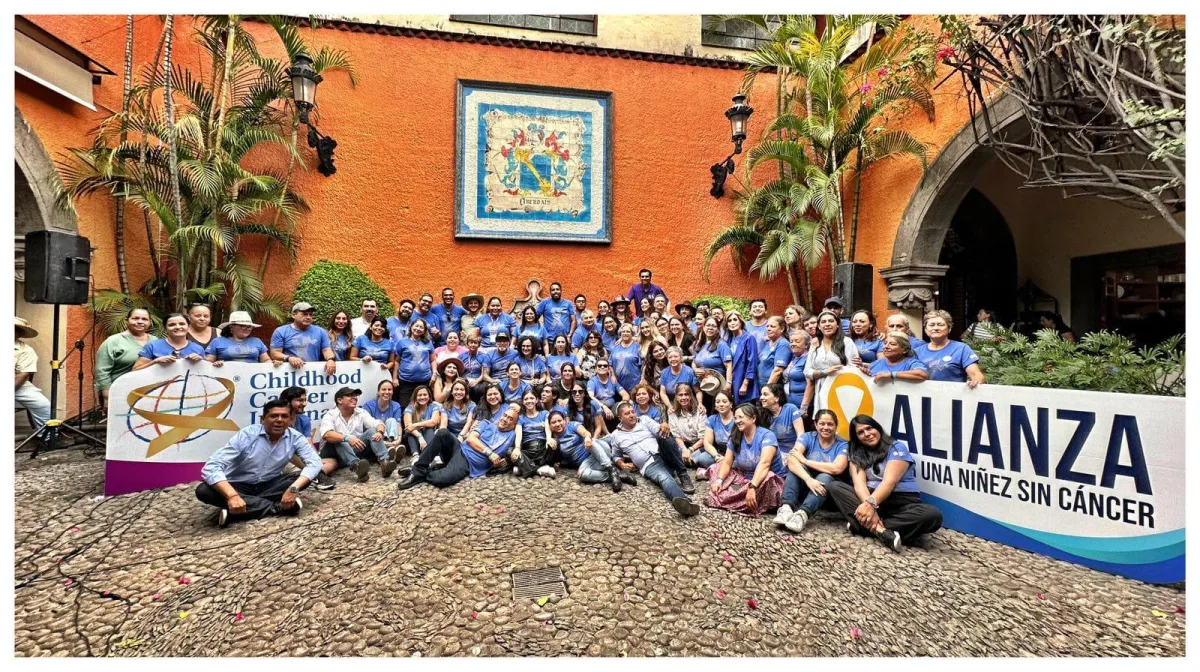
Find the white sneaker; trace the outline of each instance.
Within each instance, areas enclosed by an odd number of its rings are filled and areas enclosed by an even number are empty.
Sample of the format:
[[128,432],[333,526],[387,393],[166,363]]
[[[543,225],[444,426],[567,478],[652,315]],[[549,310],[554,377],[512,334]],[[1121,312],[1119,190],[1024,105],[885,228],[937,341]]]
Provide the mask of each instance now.
[[519,475],[520,471],[518,467],[514,466],[511,472],[515,475]]
[[696,473],[695,480],[698,481],[708,480],[707,470],[703,468],[697,468]]
[[776,517],[773,522],[780,527],[785,526],[789,520],[794,514],[793,510],[790,505],[784,504],[779,507]]
[[439,468],[444,466],[443,460],[439,456],[435,456],[431,463],[431,468]]
[[538,468],[537,473],[538,475],[553,478],[556,476],[556,472],[552,466],[548,465],[544,465]]
[[808,513],[803,510],[798,510],[785,523],[785,527],[793,533],[800,533],[806,524],[808,519]]

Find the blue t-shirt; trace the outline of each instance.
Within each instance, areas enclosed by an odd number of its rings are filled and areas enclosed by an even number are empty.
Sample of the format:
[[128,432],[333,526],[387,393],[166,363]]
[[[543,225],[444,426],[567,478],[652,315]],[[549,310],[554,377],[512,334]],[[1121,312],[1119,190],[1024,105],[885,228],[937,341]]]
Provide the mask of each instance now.
[[443,304],[439,303],[431,307],[430,312],[431,316],[437,319],[442,341],[449,332],[461,332],[461,323],[462,317],[466,314],[466,310],[459,305],[455,305],[448,309]]
[[434,347],[432,343],[404,338],[395,342],[394,349],[398,363],[398,378],[402,381],[412,383],[428,383],[432,376],[432,369],[431,358]]
[[882,480],[888,464],[893,460],[900,460],[908,463],[906,470],[894,488],[893,492],[903,492],[918,493],[919,489],[916,476],[915,462],[905,442],[897,439],[888,450],[883,460],[867,469],[866,474],[868,487],[872,492],[878,487]]
[[757,342],[761,350],[762,345],[766,342],[767,338],[766,332],[767,326],[766,320],[761,326],[755,326],[751,321],[744,321],[744,331],[753,337]]
[[798,407],[802,405],[808,382],[804,372],[808,356],[808,351],[798,357],[794,356],[785,369],[783,379],[786,383],[787,397],[787,402]]
[[[562,411],[569,421],[573,421],[582,424],[585,420],[583,408],[581,409],[572,416],[570,415],[568,402],[564,400],[554,406],[554,410],[558,410]],[[594,399],[590,399],[590,406],[593,419],[597,417],[602,417],[605,409],[601,403]]]
[[928,368],[919,360],[914,357],[909,357],[902,360],[896,364],[890,364],[885,357],[880,357],[873,362],[870,366],[869,371],[872,376],[882,373],[896,373],[915,370],[924,371],[928,372]]
[[609,334],[608,332],[601,330],[600,333],[602,343],[606,351],[610,351],[613,345],[619,342],[619,335],[615,334]]
[[644,416],[648,416],[658,422],[662,422],[663,420],[661,411],[658,406],[654,404],[650,404],[647,410],[643,411],[637,404],[634,404],[634,409],[638,419]]
[[215,356],[218,361],[233,361],[258,362],[261,355],[268,352],[267,347],[259,338],[251,336],[240,342],[232,338],[219,336],[210,342],[205,354]]
[[387,325],[389,336],[393,341],[397,341],[407,338],[410,325],[413,318],[411,317],[406,321],[401,321],[399,317],[394,316],[388,318]]
[[640,353],[640,347],[638,341],[633,341],[628,345],[622,345],[617,341],[609,351],[609,359],[613,368],[613,373],[619,383],[627,392],[636,387],[641,378],[642,359]]
[[485,313],[476,318],[475,325],[480,331],[482,340],[481,347],[488,348],[494,348],[496,344],[495,339],[496,334],[502,330],[506,331],[511,337],[514,332],[516,327],[515,319],[510,315],[502,312],[497,318],[492,318],[490,314]]
[[590,457],[590,453],[584,444],[584,438],[577,433],[581,423],[574,421],[568,421],[562,434],[556,437],[561,464],[569,468],[578,468],[584,461]]
[[693,356],[693,366],[697,368],[702,368],[714,370],[724,374],[725,368],[725,364],[732,361],[732,352],[728,346],[724,341],[718,341],[718,345],[714,351],[709,349],[710,344],[707,344],[695,352]]
[[303,330],[298,330],[291,324],[285,324],[275,329],[270,339],[270,348],[281,350],[286,357],[295,357],[307,362],[323,361],[323,349],[332,347],[326,330],[312,325]]
[[445,411],[447,419],[447,428],[451,433],[456,435],[462,431],[468,421],[474,414],[476,410],[476,404],[469,401],[465,409],[460,409],[452,403],[447,403],[443,409]]
[[540,411],[533,417],[529,417],[523,409],[518,419],[518,421],[522,429],[522,444],[534,441],[544,440],[546,437],[545,425],[548,415],[547,411]]
[[536,353],[531,360],[523,357],[519,357],[515,360],[520,364],[522,373],[522,378],[526,380],[540,379],[547,371],[547,365],[544,356]]
[[372,341],[368,335],[364,334],[357,337],[352,345],[358,349],[358,355],[360,359],[369,356],[376,362],[387,363],[395,345],[393,341],[385,335],[379,342]]
[[302,414],[296,417],[294,428],[304,436],[306,440],[312,441],[312,422],[310,417],[306,414]]
[[[437,402],[431,402],[426,407],[419,417],[413,418],[413,422],[419,422],[432,419],[434,414],[443,412],[442,406]],[[415,404],[410,404],[405,410],[405,414],[412,414],[416,412]]]
[[819,437],[816,431],[810,431],[802,435],[798,442],[804,449],[804,455],[807,460],[818,462],[831,463],[840,457],[848,455],[848,442],[835,434],[833,443],[828,450],[821,447]]
[[525,380],[520,380],[518,386],[515,390],[510,387],[509,379],[505,378],[500,385],[503,397],[503,401],[507,403],[515,403],[520,404],[524,393],[533,389]]
[[478,350],[472,355],[469,350],[460,351],[459,357],[463,364],[462,370],[460,374],[464,377],[473,379],[478,378],[482,375],[482,370],[489,357],[488,354]]
[[[600,335],[602,331],[600,323],[594,323],[591,329],[579,324],[571,337],[571,347],[576,350],[582,347],[589,333],[594,332]],[[603,338],[601,342],[603,343]]]
[[[506,458],[513,447],[515,439],[515,428],[506,432],[500,430],[494,422],[489,420],[480,422],[471,433],[478,433],[480,441],[501,458]],[[484,477],[492,467],[491,463],[487,455],[477,451],[463,441],[459,447],[470,465],[470,478]]]
[[[926,345],[926,342],[914,336],[910,336],[910,346],[914,353],[915,353],[920,346]],[[881,348],[882,351],[882,345]]]
[[531,337],[534,341],[533,346],[535,354],[543,352],[543,343],[546,337],[542,327],[536,324],[532,325],[518,326],[516,332],[511,336],[512,350],[519,350],[519,342],[522,337],[527,336]]
[[615,378],[610,375],[608,382],[601,382],[598,377],[594,376],[588,382],[587,386],[589,394],[592,398],[611,409],[615,407],[616,400],[619,396],[619,391],[620,387]]
[[561,372],[563,364],[570,362],[574,367],[575,361],[575,356],[568,354],[566,355],[550,355],[546,357],[546,366],[550,374],[551,379],[556,381],[561,379]]
[[675,374],[670,367],[665,368],[660,375],[660,385],[665,388],[669,397],[673,399],[677,385],[682,383],[692,385],[694,390],[698,384],[693,368],[682,364],[680,374]]
[[863,362],[869,364],[873,362],[878,358],[884,342],[882,338],[877,338],[874,340],[868,340],[854,339],[855,345]]
[[518,361],[520,354],[511,346],[508,350],[502,353],[497,349],[483,356],[483,365],[489,369],[491,377],[500,380],[506,379],[508,366],[513,362]]
[[566,335],[570,333],[571,323],[571,317],[576,316],[576,310],[572,302],[560,298],[557,302],[550,298],[545,298],[536,307],[537,315],[541,318],[544,331],[547,338],[552,338],[560,334]]
[[331,347],[337,360],[341,361],[345,361],[349,359],[349,354],[352,341],[347,338],[345,334],[338,334],[337,338],[331,341]]
[[797,406],[790,403],[784,403],[778,415],[772,420],[770,428],[778,442],[779,452],[785,455],[791,452],[797,439],[797,435],[794,422],[802,417]]
[[[743,435],[741,446],[733,447],[735,458],[732,466],[748,479],[752,478],[762,455],[763,451],[766,447],[778,447],[777,436],[770,430],[759,427],[755,430],[753,440],[748,442]],[[770,470],[781,476],[785,475],[783,461],[777,448],[770,464]]]
[[978,363],[979,357],[968,344],[958,341],[948,341],[947,345],[939,350],[933,350],[929,344],[923,344],[915,350],[915,357],[921,361],[929,372],[931,380],[949,382],[967,382],[966,370],[970,365]]
[[715,413],[707,417],[707,427],[713,431],[714,435],[714,446],[720,446],[728,443],[730,435],[735,425],[732,416],[728,423],[722,423],[719,414]]
[[792,357],[789,343],[785,338],[779,338],[772,347],[769,341],[765,341],[760,345],[759,358],[756,371],[760,385],[766,385],[774,368],[787,366]]
[[194,342],[189,340],[183,348],[177,350],[165,339],[157,339],[149,341],[139,352],[137,356],[152,360],[164,356],[173,355],[181,359],[191,354],[196,354],[202,357],[205,355],[204,349],[199,345]]
[[393,400],[389,402],[387,408],[381,409],[377,399],[373,399],[363,404],[360,408],[382,423],[390,419],[402,424],[404,411],[400,404]]

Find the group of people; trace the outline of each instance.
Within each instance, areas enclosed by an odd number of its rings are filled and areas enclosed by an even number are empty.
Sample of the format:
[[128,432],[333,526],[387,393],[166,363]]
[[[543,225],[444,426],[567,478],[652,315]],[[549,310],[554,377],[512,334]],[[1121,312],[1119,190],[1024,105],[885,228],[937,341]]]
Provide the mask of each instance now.
[[[694,479],[710,481],[704,504],[749,516],[775,512],[775,523],[797,533],[826,501],[846,518],[850,532],[873,536],[893,550],[941,526],[938,509],[919,501],[914,461],[904,442],[890,437],[874,418],[862,414],[850,420],[849,442],[837,437],[838,417],[821,403],[822,388],[844,367],[858,367],[881,386],[896,381],[952,380],[974,387],[986,381],[975,354],[965,343],[948,340],[953,321],[944,310],[925,315],[923,341],[913,334],[903,313],[888,316],[881,335],[874,315],[861,309],[844,318],[841,298],[831,297],[816,316],[796,304],[770,316],[766,299],[751,301],[749,315],[702,303],[671,303],[646,268],[627,294],[591,307],[583,294],[567,301],[560,283],[550,284],[550,298],[507,315],[499,298],[470,294],[458,301],[449,287],[435,306],[432,295],[402,301],[395,317],[378,316],[376,299],[362,300],[358,317],[335,311],[327,328],[312,325],[314,308],[303,301],[293,306],[292,322],[276,329],[267,345],[249,333],[258,326],[237,311],[214,333],[206,322],[206,307],[167,319],[167,338],[143,344],[131,368],[188,359],[273,362],[276,366],[356,360],[387,370],[373,401],[358,406],[361,389],[341,388],[315,429],[306,413],[307,391],[292,387],[263,409],[263,423],[243,429],[209,460],[196,497],[219,508],[221,522],[300,510],[294,493],[312,483],[320,490],[335,487],[330,474],[343,467],[365,482],[374,463],[383,479],[398,471],[400,491],[427,483],[444,488],[466,479],[511,472],[518,477],[553,476],[570,469],[582,483],[609,485],[615,493],[643,478],[656,483],[679,515],[697,515]],[[300,468],[299,476],[283,474],[288,463]]]

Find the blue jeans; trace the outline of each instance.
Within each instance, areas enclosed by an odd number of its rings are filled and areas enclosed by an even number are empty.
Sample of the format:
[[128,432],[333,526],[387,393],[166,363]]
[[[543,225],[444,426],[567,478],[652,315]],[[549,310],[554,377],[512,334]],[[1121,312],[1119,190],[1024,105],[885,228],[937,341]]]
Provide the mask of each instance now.
[[646,469],[644,473],[645,478],[654,482],[662,489],[665,496],[669,499],[686,498],[687,496],[676,482],[673,474],[660,457],[656,456],[653,461]]
[[[364,431],[356,437],[364,442],[374,454],[379,462],[387,461],[388,457],[388,451],[382,439],[377,441],[371,440],[377,430],[372,428]],[[357,453],[347,440],[333,445],[340,463],[346,467],[351,467],[360,459]]]
[[595,439],[590,452],[591,456],[584,460],[578,468],[578,479],[584,483],[603,483],[609,481],[614,468],[607,442],[603,439]]
[[16,402],[30,412],[35,430],[46,424],[50,418],[52,409],[49,401],[41,391],[31,384],[27,383],[15,389],[14,398]]
[[400,437],[401,431],[400,422],[394,418],[390,418],[385,421],[385,429],[384,434],[385,438],[394,440]]
[[702,449],[693,451],[691,455],[691,460],[696,467],[706,469],[716,463],[717,459]]
[[[802,496],[804,500],[799,504],[799,508],[811,516],[818,510],[825,500],[826,496],[819,495],[809,489],[808,484],[789,470],[786,479],[781,502],[790,506],[795,509]],[[828,491],[829,484],[835,480],[833,476],[822,472],[817,474],[815,478]]]

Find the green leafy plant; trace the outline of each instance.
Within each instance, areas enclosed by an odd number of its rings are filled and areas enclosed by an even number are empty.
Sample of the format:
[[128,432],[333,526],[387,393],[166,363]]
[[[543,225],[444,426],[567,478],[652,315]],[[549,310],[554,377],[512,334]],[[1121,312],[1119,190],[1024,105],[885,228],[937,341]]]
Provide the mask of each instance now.
[[1131,340],[1117,333],[1106,331],[1087,333],[1077,344],[1064,341],[1052,328],[1038,331],[1032,340],[1022,334],[993,326],[994,340],[967,340],[980,358],[979,363],[991,384],[1171,396],[1185,396],[1185,358],[1182,336],[1175,336],[1155,346],[1138,348]]
[[713,307],[719,307],[726,311],[737,309],[741,315],[748,318],[751,299],[716,295],[705,295],[698,296],[690,300],[691,305],[695,305],[699,302],[706,301]]
[[369,298],[376,299],[378,306],[378,314],[385,317],[395,315],[395,307],[382,287],[372,280],[356,266],[322,259],[315,264],[299,279],[293,297],[294,302],[306,301],[315,307],[314,324],[325,325],[337,310],[346,310],[352,317],[357,317],[362,301]]

